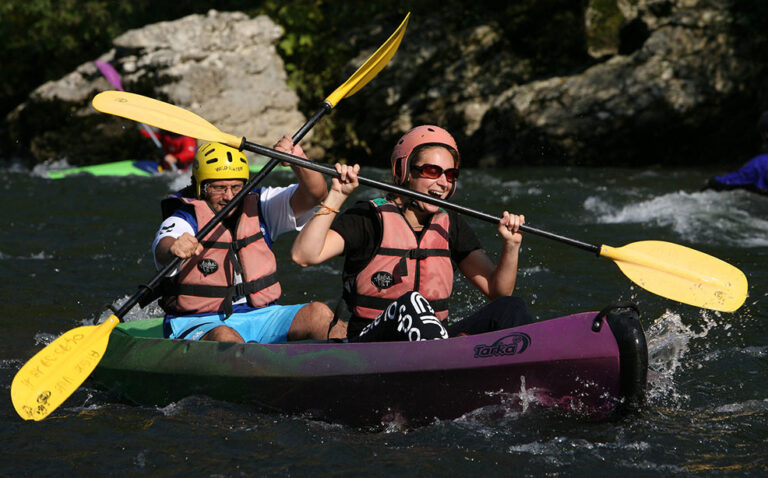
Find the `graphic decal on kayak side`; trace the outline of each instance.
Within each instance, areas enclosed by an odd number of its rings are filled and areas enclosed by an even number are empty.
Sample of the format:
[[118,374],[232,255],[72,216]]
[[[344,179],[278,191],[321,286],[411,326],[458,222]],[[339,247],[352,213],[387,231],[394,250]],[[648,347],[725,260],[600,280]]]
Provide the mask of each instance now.
[[521,354],[528,348],[531,343],[531,339],[529,335],[521,332],[517,332],[500,338],[490,345],[481,344],[474,347],[474,358],[485,358],[510,355]]

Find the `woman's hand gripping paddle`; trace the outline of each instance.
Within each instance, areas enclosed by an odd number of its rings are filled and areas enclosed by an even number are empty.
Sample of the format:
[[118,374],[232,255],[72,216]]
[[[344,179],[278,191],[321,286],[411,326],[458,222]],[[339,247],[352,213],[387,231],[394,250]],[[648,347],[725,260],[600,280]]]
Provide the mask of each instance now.
[[[100,325],[79,327],[65,333],[32,357],[16,374],[11,385],[11,397],[15,410],[25,420],[42,420],[64,402],[85,380],[97,366],[107,347],[110,334],[125,314],[159,283],[182,260],[177,257],[170,262],[145,286],[136,293],[113,315]],[[93,101],[94,107],[99,110],[133,119],[133,116],[145,116],[147,120],[138,121],[169,131],[187,131],[181,134],[209,141],[215,141],[239,148],[245,139],[222,134],[210,123],[191,112],[151,99],[125,92],[110,91],[101,93]],[[294,143],[298,142],[324,114],[328,112],[342,99],[354,94],[379,73],[394,55],[400,44],[409,18],[409,13],[398,28],[378,50],[342,85],[326,98],[322,106],[293,137]],[[195,236],[201,241],[281,160],[272,159],[248,184],[243,190],[204,227]],[[170,115],[174,128],[164,128]],[[219,133],[206,136],[211,130]]]
[[[617,248],[590,244],[532,227],[526,224],[521,227],[523,231],[561,242],[613,260],[627,277],[641,287],[657,295],[702,308],[730,312],[740,308],[747,296],[747,279],[740,270],[725,262],[704,253],[676,244],[659,241],[640,241]],[[188,118],[189,112],[163,102],[140,96],[105,92],[94,97],[94,106],[101,111],[139,121],[144,121],[164,129],[210,141],[217,141],[270,157],[274,160],[287,162],[334,177],[339,176],[335,169],[249,142],[243,138],[222,132],[200,118],[194,125]],[[394,185],[359,177],[360,184],[407,196],[495,224],[499,221],[497,217]]]

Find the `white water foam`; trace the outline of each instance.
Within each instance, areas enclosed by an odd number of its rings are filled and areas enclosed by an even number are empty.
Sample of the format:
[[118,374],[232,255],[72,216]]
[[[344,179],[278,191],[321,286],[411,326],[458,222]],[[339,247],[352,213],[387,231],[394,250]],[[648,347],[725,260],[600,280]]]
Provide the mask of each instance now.
[[169,179],[169,189],[172,191],[178,191],[186,187],[191,184],[191,172],[186,172],[184,173],[175,173],[163,174],[162,176]]
[[41,345],[46,346],[53,342],[60,335],[55,335],[48,333],[36,333],[34,337],[34,346]]
[[[584,439],[575,439],[563,436],[558,436],[546,441],[536,441],[517,445],[513,445],[508,448],[508,452],[514,454],[523,454],[543,457],[547,464],[558,467],[567,466],[576,462],[578,456],[589,455],[602,462],[606,459],[605,454],[620,450],[635,454],[648,451],[652,448],[650,443],[643,441],[626,441],[621,439],[616,442],[594,442]],[[629,467],[644,469],[658,469],[657,464],[629,463]]]
[[54,258],[52,254],[48,254],[42,251],[38,253],[33,253],[28,256],[13,256],[8,254],[4,254],[4,253],[0,251],[0,260],[10,259],[31,260],[45,260]]
[[647,223],[658,226],[670,228],[681,237],[706,242],[724,243],[741,247],[768,247],[768,220],[764,219],[765,212],[768,208],[768,200],[748,192],[740,191],[721,193],[711,191],[691,193],[680,191],[620,206],[599,196],[591,196],[584,201],[584,208],[595,216],[597,223]]
[[500,199],[504,203],[511,201],[522,195],[529,195],[533,196],[545,193],[540,184],[532,185],[518,181],[507,181],[502,183],[500,191],[503,192]]
[[681,368],[688,365],[684,360],[685,356],[690,350],[691,340],[696,339],[703,339],[714,327],[728,328],[730,324],[718,324],[712,315],[720,317],[719,313],[702,310],[700,323],[702,331],[696,332],[689,326],[684,324],[680,315],[667,310],[648,327],[647,332],[649,377],[648,378],[648,402],[654,402],[671,400],[674,405],[680,406],[689,399],[688,395],[679,393],[674,377]]
[[48,178],[48,173],[54,171],[71,168],[74,167],[68,163],[67,159],[51,159],[41,163],[39,163],[34,166],[31,172],[31,176],[37,177]]
[[[0,370],[5,369],[14,370],[18,370],[22,366],[24,362],[19,359],[0,359]],[[7,385],[10,387],[10,384]]]
[[320,264],[318,265],[314,265],[306,267],[301,271],[304,273],[319,273],[333,275],[341,275],[341,271],[337,268],[327,264]]
[[524,267],[519,269],[519,274],[523,277],[529,277],[541,273],[549,273],[550,271],[548,268],[542,265],[537,265],[530,267]]
[[[126,315],[121,320],[124,322],[130,322],[132,321],[158,317],[161,317],[165,314],[156,301],[155,301],[142,308],[135,306],[130,309]],[[112,304],[115,309],[118,309],[129,300],[131,296],[127,295],[118,299]],[[113,314],[112,310],[108,309],[101,312],[97,323],[103,323],[109,316]],[[83,321],[85,325],[93,325],[92,320],[86,320]]]
[[714,411],[718,413],[740,414],[763,413],[768,412],[768,398],[761,400],[749,400],[744,402],[728,404],[717,407]]

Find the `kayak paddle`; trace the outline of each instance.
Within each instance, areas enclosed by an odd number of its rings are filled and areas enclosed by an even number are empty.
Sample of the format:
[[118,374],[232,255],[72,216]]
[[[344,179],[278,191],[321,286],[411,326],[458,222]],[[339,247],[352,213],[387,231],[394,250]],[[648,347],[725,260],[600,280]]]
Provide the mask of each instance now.
[[[11,386],[11,397],[16,412],[26,420],[42,420],[62,404],[85,380],[99,363],[107,347],[110,334],[129,310],[156,287],[162,279],[181,262],[181,258],[175,256],[168,264],[105,321],[97,325],[79,327],[66,332],[36,354],[16,373]],[[378,50],[343,84],[327,97],[322,106],[293,137],[294,143],[298,142],[324,114],[328,112],[341,100],[357,92],[380,72],[393,56],[401,43],[410,14],[408,14],[398,28]],[[136,99],[149,98],[122,91],[119,82],[119,75],[109,73],[110,67],[105,74],[109,80],[117,78],[118,83],[113,85],[119,90],[100,93],[94,100],[94,107],[105,99],[107,104],[114,102],[120,103],[126,97],[125,105],[129,110],[139,102],[138,112],[147,114],[151,121],[139,121],[170,131],[177,131],[157,126],[165,122],[164,106],[172,106],[158,102],[162,106],[154,111],[149,106]],[[260,171],[238,194],[197,233],[196,238],[199,242],[230,213],[242,200],[280,161],[272,158]],[[185,124],[184,130],[203,131],[218,130],[209,122],[189,111],[175,107],[174,121]],[[194,134],[178,133],[199,138]]]
[[[740,270],[717,258],[681,245],[659,241],[640,241],[617,248],[604,245],[594,245],[535,228],[526,224],[519,228],[524,232],[531,233],[582,249],[613,260],[624,274],[637,285],[657,295],[702,308],[730,312],[740,308],[747,296],[747,279]],[[187,118],[189,111],[150,98],[127,93],[105,92],[95,96],[93,106],[100,111],[155,125],[164,129],[210,141],[218,142],[293,164],[337,178],[338,172],[333,168],[249,142],[244,138],[222,132],[213,126],[204,126],[200,123],[190,123]],[[404,195],[479,219],[496,224],[500,218],[397,186],[365,178],[359,177],[359,183],[386,191]]]
[[[98,60],[93,61],[103,75],[114,88],[120,91],[124,91],[122,85],[120,76],[116,70],[108,63]],[[150,138],[156,146],[158,148],[162,149],[162,146],[155,132],[150,127],[145,124],[141,124],[140,127],[146,131]]]

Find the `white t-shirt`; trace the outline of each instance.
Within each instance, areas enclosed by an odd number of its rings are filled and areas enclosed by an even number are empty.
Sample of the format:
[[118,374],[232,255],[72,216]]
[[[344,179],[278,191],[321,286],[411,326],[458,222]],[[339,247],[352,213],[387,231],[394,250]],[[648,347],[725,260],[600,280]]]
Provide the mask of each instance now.
[[[290,200],[298,185],[293,184],[286,187],[265,187],[260,189],[261,216],[259,218],[262,225],[262,232],[269,235],[270,241],[274,241],[280,234],[295,231],[300,231],[312,216],[313,212],[312,208],[297,219],[290,205]],[[163,266],[157,262],[156,247],[160,240],[166,237],[178,238],[185,232],[195,236],[198,231],[187,221],[177,216],[172,215],[164,220],[156,234],[152,247],[156,267],[159,271]],[[167,275],[172,276],[180,271],[181,264]],[[241,278],[236,274],[235,283],[241,282]]]

